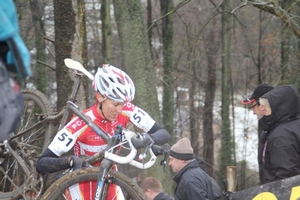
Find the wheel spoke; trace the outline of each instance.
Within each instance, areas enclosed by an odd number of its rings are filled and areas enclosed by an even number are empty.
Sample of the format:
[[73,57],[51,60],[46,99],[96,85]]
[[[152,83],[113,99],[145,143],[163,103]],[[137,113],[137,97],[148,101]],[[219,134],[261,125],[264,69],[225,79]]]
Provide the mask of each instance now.
[[[50,104],[45,96],[41,93],[35,90],[23,90],[24,101],[24,110],[20,126],[13,136],[9,143],[13,150],[23,159],[21,168],[15,157],[11,154],[3,155],[1,151],[0,156],[1,160],[0,169],[0,197],[6,199],[34,199],[40,194],[43,187],[43,179],[36,178],[37,175],[32,174],[28,177],[23,171],[22,167],[26,166],[31,173],[35,173],[35,164],[38,158],[46,147],[50,138],[48,124],[44,123],[37,126],[33,126],[38,123],[53,112]],[[17,134],[22,132],[22,134]]]

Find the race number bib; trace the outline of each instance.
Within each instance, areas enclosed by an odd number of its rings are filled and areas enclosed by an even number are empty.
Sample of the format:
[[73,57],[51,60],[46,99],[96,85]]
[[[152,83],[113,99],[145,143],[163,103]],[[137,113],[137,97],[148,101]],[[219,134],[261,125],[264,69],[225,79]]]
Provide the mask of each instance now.
[[64,153],[68,152],[74,145],[76,141],[76,139],[67,129],[63,129],[58,132],[49,146],[49,149],[58,156],[60,156]]
[[143,110],[141,108],[135,107],[130,117],[130,121],[139,128],[147,132],[152,128],[155,123],[155,121]]

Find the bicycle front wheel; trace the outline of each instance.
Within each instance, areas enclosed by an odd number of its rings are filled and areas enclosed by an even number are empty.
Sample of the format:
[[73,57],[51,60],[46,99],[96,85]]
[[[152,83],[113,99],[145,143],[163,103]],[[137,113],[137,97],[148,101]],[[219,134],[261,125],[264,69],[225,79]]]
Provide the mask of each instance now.
[[[97,178],[100,172],[99,168],[87,168],[85,169],[77,170],[69,174],[63,176],[51,185],[47,190],[42,197],[43,200],[59,200],[70,199],[70,197],[67,197],[67,189],[72,187],[72,194],[77,193],[73,190],[78,183],[88,181],[97,181]],[[107,188],[109,184],[115,184],[117,189],[115,197],[110,198],[110,200],[124,199],[127,200],[145,200],[147,199],[141,188],[130,178],[120,172],[115,171],[111,169],[108,174],[107,179],[104,184],[105,184],[104,188]],[[91,200],[95,198],[93,197],[89,198],[85,198],[84,200]],[[102,200],[108,199],[106,198],[102,198]],[[106,194],[102,195],[106,197]],[[77,191],[79,195],[81,194]]]

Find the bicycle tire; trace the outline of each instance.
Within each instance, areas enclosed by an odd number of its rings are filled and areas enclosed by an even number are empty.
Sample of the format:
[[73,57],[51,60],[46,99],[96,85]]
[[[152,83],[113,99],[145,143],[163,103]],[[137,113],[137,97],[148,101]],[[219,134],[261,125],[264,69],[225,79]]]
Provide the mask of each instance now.
[[[100,168],[93,167],[92,168],[88,168],[77,170],[73,172],[63,176],[51,185],[42,196],[41,200],[61,200],[66,199],[64,196],[65,190],[73,185],[83,181],[96,181],[100,172]],[[133,180],[122,173],[112,170],[110,170],[108,174],[109,180],[105,187],[107,187],[107,184],[114,184],[118,185],[124,195],[126,200],[146,200],[147,198],[142,190]]]
[[[31,126],[37,123],[47,116],[52,114],[52,107],[50,103],[46,97],[40,91],[32,89],[27,89],[22,91],[24,98],[24,110],[20,126],[13,137],[16,137],[9,142],[9,143],[17,154],[22,157],[25,162],[22,164],[26,164],[31,170],[35,170],[35,164],[37,160],[48,145],[50,139],[51,127],[46,124],[42,124],[36,128],[18,137],[16,135],[21,132],[27,130]],[[26,182],[28,178],[14,157],[10,155],[10,152],[5,152],[1,151],[0,154],[0,199],[20,199],[24,192],[23,190],[26,186]],[[36,191],[36,187],[31,189]]]
[[[44,94],[39,91],[35,89],[26,89],[22,91],[24,98],[25,101],[24,106],[24,113],[22,117],[22,122],[20,126],[18,132],[23,131],[27,129],[27,128],[53,113],[53,108],[51,104]],[[52,133],[53,135],[53,127],[48,124],[44,124],[44,130],[39,134],[41,138],[40,140],[42,149],[43,150],[38,153],[41,153],[47,148],[50,141],[51,135]],[[37,143],[36,140],[35,143]],[[31,113],[34,112],[33,114]]]

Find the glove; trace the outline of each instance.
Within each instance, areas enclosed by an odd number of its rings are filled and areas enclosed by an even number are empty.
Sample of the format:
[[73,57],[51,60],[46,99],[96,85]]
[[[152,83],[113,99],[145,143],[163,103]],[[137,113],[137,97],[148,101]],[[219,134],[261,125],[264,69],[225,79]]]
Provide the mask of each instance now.
[[152,137],[148,134],[147,133],[143,133],[142,135],[144,142],[144,147],[149,146],[150,146],[150,147],[154,145],[154,141]]
[[71,156],[70,160],[70,164],[69,162],[71,168],[73,168],[73,170],[76,170],[86,166],[85,163],[85,161],[81,158],[77,156]]
[[150,135],[146,133],[144,133],[142,134],[143,140],[142,139],[144,148],[146,148],[145,152],[139,155],[139,160],[142,160],[143,161],[143,165],[148,151],[150,147],[151,148],[154,144],[154,141]]
[[149,134],[145,133],[144,133],[140,136],[142,136],[142,140],[140,139],[135,138],[131,138],[132,143],[135,148],[138,149],[145,147],[143,148],[145,148],[149,146],[151,147],[154,143],[154,141]]

